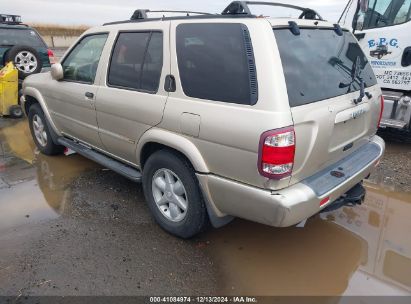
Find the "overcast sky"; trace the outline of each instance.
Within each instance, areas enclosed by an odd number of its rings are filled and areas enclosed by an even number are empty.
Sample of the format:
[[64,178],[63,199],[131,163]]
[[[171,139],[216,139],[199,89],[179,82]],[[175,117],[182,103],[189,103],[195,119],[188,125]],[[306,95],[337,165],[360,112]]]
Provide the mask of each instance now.
[[[128,19],[136,8],[159,9],[186,10],[207,11],[205,12],[219,13],[227,6],[230,0],[173,0],[169,1],[163,0],[0,0],[0,13],[18,14],[22,16],[24,22],[48,23],[52,23],[76,25],[81,24],[92,25],[96,25],[112,21]],[[310,0],[306,1],[294,0],[275,0],[278,2],[293,4],[316,9],[322,15],[324,19],[335,22],[337,21],[348,0]],[[274,10],[264,11],[267,15],[275,15]],[[256,9],[251,12],[260,14],[262,9]]]

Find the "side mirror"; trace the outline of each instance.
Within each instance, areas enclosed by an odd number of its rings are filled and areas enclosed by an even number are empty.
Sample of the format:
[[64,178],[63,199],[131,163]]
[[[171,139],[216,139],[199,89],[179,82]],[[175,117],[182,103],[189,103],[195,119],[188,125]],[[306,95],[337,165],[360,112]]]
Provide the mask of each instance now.
[[56,63],[51,66],[51,75],[54,80],[58,81],[64,78],[64,74],[62,65],[60,63]]

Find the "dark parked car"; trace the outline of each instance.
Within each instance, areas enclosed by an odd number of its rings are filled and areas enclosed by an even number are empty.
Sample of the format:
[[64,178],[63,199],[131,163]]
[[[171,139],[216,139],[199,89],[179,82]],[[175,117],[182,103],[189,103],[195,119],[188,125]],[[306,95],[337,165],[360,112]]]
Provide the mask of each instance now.
[[23,79],[28,76],[49,69],[51,65],[50,62],[54,60],[54,56],[52,52],[36,30],[21,22],[21,17],[17,15],[10,15],[0,14],[0,67],[4,66],[7,62],[12,61],[19,70],[19,78]]

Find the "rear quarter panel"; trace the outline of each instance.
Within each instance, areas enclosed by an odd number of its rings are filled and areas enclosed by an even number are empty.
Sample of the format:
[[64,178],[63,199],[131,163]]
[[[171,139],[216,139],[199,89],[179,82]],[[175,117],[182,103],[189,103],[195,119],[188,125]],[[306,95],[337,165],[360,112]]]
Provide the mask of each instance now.
[[[197,23],[216,22],[207,20],[174,21],[171,25],[171,72],[176,78],[176,92],[170,93],[165,109],[163,121],[158,127],[166,129],[185,137],[195,145],[201,154],[210,172],[216,175],[261,188],[282,188],[288,186],[289,178],[281,181],[272,181],[260,175],[257,167],[259,142],[261,134],[268,130],[289,126],[293,123],[288,103],[287,94],[281,63],[275,41],[270,24],[265,19],[239,19],[237,20],[218,20],[219,23],[228,22],[245,24],[249,30],[253,46],[258,81],[259,95],[257,104],[253,106],[198,99],[186,96],[182,88],[179,75],[176,50],[176,27],[182,23]],[[199,122],[199,129],[198,134],[188,134],[184,130],[185,118],[187,113],[194,114]]]

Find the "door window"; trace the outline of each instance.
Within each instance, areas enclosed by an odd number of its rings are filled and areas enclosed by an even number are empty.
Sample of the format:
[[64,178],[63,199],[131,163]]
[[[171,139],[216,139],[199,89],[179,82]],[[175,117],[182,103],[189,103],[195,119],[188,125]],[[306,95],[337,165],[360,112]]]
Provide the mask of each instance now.
[[163,35],[159,32],[121,32],[114,47],[108,74],[108,83],[110,86],[147,92],[154,93],[158,91],[163,62]]
[[364,2],[364,6],[359,11],[355,19],[358,20],[356,28],[360,30],[364,29],[368,29],[384,27],[404,23],[410,20],[411,8],[411,0],[370,0]]
[[74,48],[66,58],[62,64],[64,73],[64,80],[87,83],[94,83],[97,69],[99,62],[108,34],[97,34],[84,37]]

